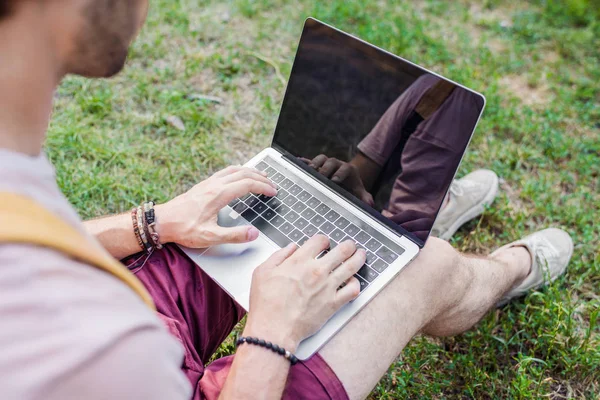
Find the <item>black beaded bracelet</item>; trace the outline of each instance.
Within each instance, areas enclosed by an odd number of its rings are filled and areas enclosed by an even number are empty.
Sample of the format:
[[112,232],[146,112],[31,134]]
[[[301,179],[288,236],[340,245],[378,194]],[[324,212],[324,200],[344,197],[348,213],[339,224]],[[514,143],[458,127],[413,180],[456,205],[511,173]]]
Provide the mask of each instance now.
[[299,360],[295,355],[281,347],[265,340],[252,337],[238,337],[235,345],[239,347],[241,344],[246,343],[260,346],[268,349],[282,356],[286,359],[290,361],[291,365],[295,365]]

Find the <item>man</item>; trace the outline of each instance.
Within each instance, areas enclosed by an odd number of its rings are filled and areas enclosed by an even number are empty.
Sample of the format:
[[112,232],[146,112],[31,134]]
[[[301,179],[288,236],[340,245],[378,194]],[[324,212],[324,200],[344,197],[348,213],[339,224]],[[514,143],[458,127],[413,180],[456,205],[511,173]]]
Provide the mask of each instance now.
[[[454,251],[448,243],[431,237],[420,256],[393,281],[313,358],[292,367],[287,359],[267,349],[249,344],[240,346],[235,356],[222,358],[204,367],[213,352],[244,312],[172,244],[154,252],[148,260],[125,260],[153,296],[159,313],[150,312],[128,287],[112,276],[74,260],[57,251],[28,245],[0,244],[0,396],[4,399],[89,399],[290,398],[365,398],[414,334],[453,335],[468,329],[501,299],[511,299],[545,283],[544,273],[554,280],[565,270],[573,248],[567,233],[550,228],[503,247],[486,257],[465,256]],[[52,168],[41,151],[51,109],[53,92],[65,74],[74,73],[92,77],[108,77],[122,69],[129,44],[145,18],[147,2],[143,0],[0,0],[0,192],[14,192],[32,198],[84,234],[86,227],[114,257],[122,258],[141,251],[128,214],[88,222],[85,227],[56,187]],[[318,260],[314,257],[329,244],[324,236],[314,236],[300,249],[289,247],[277,252],[254,272],[251,295],[251,309],[243,334],[268,340],[292,352],[303,338],[316,331],[336,310],[358,294],[357,282],[351,276],[364,262],[365,253],[346,241]],[[230,166],[170,202],[156,207],[157,231],[162,241],[200,247],[217,243],[251,241],[259,234],[252,226],[227,230],[216,225],[216,211],[234,198],[250,191],[272,196],[277,190],[256,170]]]

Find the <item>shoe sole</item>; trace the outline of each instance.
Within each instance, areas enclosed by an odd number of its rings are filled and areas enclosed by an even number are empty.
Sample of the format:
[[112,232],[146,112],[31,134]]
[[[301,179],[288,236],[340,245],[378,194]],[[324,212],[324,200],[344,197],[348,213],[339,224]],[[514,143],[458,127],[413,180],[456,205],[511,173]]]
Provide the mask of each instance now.
[[482,201],[474,206],[459,217],[444,233],[439,236],[439,238],[445,240],[449,240],[459,228],[467,222],[479,216],[483,213],[485,209],[484,204],[491,204],[497,195],[499,183],[499,178],[495,175],[494,182],[491,188]]

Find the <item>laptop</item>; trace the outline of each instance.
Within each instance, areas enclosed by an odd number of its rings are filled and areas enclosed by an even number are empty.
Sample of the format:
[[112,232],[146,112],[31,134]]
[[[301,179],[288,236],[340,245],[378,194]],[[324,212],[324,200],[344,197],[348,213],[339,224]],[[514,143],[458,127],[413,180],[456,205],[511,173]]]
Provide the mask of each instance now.
[[253,270],[279,249],[293,242],[299,246],[318,232],[328,236],[332,248],[348,238],[367,251],[367,262],[355,276],[360,282],[360,295],[342,308],[315,334],[300,343],[296,356],[303,360],[313,355],[419,254],[427,239],[483,110],[486,101],[482,95],[315,19],[309,17],[305,22],[271,145],[244,164],[265,171],[270,179],[278,185],[278,194],[274,197],[250,194],[235,200],[219,212],[218,221],[221,226],[255,225],[261,233],[257,240],[246,244],[226,244],[203,249],[182,248],[185,253],[247,311]]

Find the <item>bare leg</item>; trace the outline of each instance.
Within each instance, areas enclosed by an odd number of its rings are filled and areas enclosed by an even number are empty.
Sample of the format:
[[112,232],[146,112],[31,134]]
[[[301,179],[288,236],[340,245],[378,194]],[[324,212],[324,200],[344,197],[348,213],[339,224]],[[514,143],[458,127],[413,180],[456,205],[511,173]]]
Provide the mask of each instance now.
[[436,336],[456,334],[468,329],[480,320],[502,295],[525,278],[529,271],[530,255],[524,248],[512,248],[497,254],[494,258],[479,258],[461,255],[446,242],[432,237],[428,241],[420,256],[407,267],[340,332],[319,352],[341,380],[351,399],[361,399],[366,397],[413,336],[420,332]]

